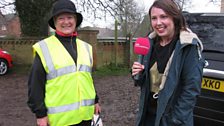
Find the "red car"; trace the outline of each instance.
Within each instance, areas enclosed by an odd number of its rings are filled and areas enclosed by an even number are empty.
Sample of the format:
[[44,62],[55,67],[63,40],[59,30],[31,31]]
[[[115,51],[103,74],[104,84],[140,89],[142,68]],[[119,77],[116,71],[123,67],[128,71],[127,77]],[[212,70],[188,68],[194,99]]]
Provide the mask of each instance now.
[[5,51],[0,48],[0,76],[6,74],[8,72],[9,68],[11,68],[13,66],[12,63],[12,58],[10,54],[6,51]]

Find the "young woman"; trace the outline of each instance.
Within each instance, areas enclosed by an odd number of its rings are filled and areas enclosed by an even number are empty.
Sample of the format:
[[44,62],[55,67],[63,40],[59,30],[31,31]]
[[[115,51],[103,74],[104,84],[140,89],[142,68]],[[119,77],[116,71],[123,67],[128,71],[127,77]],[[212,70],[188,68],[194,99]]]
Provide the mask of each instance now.
[[204,63],[204,60],[201,54],[203,47],[201,42],[198,38],[196,34],[193,33],[187,28],[185,20],[179,7],[173,0],[156,0],[149,10],[149,15],[153,32],[149,34],[151,48],[143,60],[143,65],[135,61],[132,67],[132,76],[139,74],[141,75],[139,80],[135,80],[136,85],[141,86],[141,91],[137,121],[137,126],[193,126],[193,109],[195,105],[197,96],[200,94],[200,88]]

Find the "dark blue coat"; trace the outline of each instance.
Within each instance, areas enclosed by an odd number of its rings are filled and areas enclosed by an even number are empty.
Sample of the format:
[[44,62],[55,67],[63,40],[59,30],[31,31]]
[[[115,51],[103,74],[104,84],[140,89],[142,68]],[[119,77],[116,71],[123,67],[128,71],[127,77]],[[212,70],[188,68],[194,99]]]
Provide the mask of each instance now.
[[[203,48],[201,42],[194,33],[186,32],[182,32],[180,35],[180,40],[177,40],[176,45],[174,51],[175,51],[172,60],[166,79],[164,87],[159,93],[159,97],[157,101],[157,108],[156,115],[155,126],[193,126],[193,109],[195,105],[197,96],[200,94],[201,86],[202,75],[203,71],[204,61],[203,57],[201,56],[201,52]],[[151,122],[147,121],[146,112],[151,107],[148,105],[149,93],[150,95],[149,61],[152,50],[150,50],[148,54],[144,57],[143,62],[145,69],[142,75],[140,80],[135,82],[135,83],[141,87],[141,90],[139,106],[139,110],[137,118],[137,126],[151,126]],[[150,39],[151,46],[153,46],[154,40]]]

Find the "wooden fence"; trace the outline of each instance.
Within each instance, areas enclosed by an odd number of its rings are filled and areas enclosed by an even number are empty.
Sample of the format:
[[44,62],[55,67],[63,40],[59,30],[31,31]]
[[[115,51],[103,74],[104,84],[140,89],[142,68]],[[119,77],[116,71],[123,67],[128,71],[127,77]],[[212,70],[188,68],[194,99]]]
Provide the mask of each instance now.
[[[132,48],[133,48],[132,44],[135,39],[131,40],[124,38],[118,38],[117,45],[114,41],[114,38],[109,37],[105,38],[97,38],[97,35],[98,31],[94,30],[89,30],[87,31],[79,31],[79,38],[85,41],[90,43],[93,47],[94,63],[94,68],[97,68],[105,65],[114,64],[129,66],[132,62]],[[16,65],[31,65],[33,60],[33,58],[32,45],[41,40],[42,39],[19,39],[17,40],[0,40],[0,48],[1,48],[7,51],[11,54],[13,59],[13,63]]]

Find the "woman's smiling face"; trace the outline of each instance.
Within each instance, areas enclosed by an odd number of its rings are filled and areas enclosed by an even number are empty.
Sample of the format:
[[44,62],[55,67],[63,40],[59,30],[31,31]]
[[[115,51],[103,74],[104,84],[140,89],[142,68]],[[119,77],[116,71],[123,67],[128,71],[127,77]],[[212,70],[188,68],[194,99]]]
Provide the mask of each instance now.
[[56,30],[61,32],[67,35],[70,34],[72,34],[76,29],[76,16],[74,14],[70,13],[63,13],[59,14],[59,15],[55,17],[55,24]]
[[174,35],[175,29],[174,22],[171,16],[167,15],[163,10],[159,8],[153,7],[151,10],[151,24],[153,29],[157,34],[159,36],[162,38],[172,38]]

